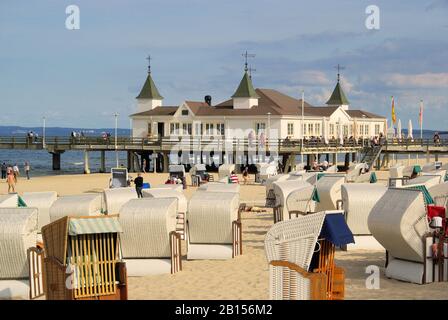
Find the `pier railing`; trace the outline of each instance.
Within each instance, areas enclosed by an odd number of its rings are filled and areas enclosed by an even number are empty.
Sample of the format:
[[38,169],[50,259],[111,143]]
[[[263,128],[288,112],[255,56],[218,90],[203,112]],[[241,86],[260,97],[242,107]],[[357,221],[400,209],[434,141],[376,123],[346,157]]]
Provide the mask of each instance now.
[[[206,148],[224,150],[232,148],[236,150],[259,150],[300,152],[304,151],[340,150],[361,150],[370,146],[372,142],[368,139],[344,139],[344,141],[335,138],[325,142],[319,139],[266,139],[249,139],[227,138],[221,136],[199,137],[173,136],[169,137],[141,138],[120,136],[116,138],[112,136],[107,138],[99,137],[75,137],[53,136],[30,138],[23,136],[1,136],[0,141],[0,148],[7,149],[47,149],[58,150],[83,149],[114,150],[116,145],[119,150],[137,150],[156,149],[165,150],[190,148],[190,150]],[[436,141],[432,139],[406,139],[400,140],[392,139],[384,140],[380,142],[384,146],[383,150],[396,149],[410,150],[413,148],[448,147],[448,138]]]

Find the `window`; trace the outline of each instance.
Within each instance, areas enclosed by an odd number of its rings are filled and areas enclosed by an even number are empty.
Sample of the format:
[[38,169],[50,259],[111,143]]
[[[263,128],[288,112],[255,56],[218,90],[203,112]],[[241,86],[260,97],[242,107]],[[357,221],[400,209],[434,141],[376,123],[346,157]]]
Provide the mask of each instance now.
[[214,124],[210,123],[207,123],[205,127],[205,134],[210,136],[213,135],[214,135]]
[[313,125],[314,124],[309,123],[308,126],[308,135],[312,135],[314,134]]
[[171,135],[175,135],[179,134],[179,132],[180,124],[178,123],[170,123],[170,133]]
[[219,123],[216,125],[218,134],[222,135],[223,137],[225,134],[225,128],[224,123]]
[[287,126],[287,135],[290,136],[294,136],[294,124],[292,123],[288,123]]
[[148,123],[147,126],[147,133],[148,135],[152,135],[152,128],[151,123]]
[[369,134],[369,129],[370,129],[368,124],[366,124],[365,127],[364,132],[365,130],[365,135],[368,136],[369,136],[370,132]]
[[379,135],[380,131],[380,125],[379,124],[375,124],[375,134],[376,136]]
[[335,134],[335,129],[334,124],[330,124],[329,127],[329,135],[334,136]]
[[184,109],[186,110],[182,110],[181,113],[182,116],[188,116],[189,114],[188,110]]
[[195,134],[197,135],[201,135],[202,137],[203,133],[203,124],[201,123],[195,123]]
[[192,133],[192,124],[190,123],[183,123],[182,126],[182,134],[185,135],[191,135]]
[[263,122],[264,123],[256,123],[255,130],[256,128],[256,133],[257,135],[263,131],[264,133],[266,126],[267,125]]
[[304,137],[307,133],[306,127],[307,128],[306,124],[303,124],[303,133]]
[[352,136],[353,134],[353,124],[350,124],[349,127],[349,135]]
[[343,136],[348,136],[348,125],[343,125]]
[[318,136],[322,135],[321,134],[321,125],[320,123],[316,123],[315,126],[315,134]]

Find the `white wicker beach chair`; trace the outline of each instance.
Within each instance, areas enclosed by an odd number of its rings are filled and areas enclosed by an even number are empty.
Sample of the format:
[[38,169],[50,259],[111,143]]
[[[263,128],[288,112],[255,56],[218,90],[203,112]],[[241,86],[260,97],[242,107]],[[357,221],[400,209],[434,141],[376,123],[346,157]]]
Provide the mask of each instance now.
[[403,177],[407,177],[411,178],[414,172],[415,165],[407,165],[409,166],[405,166],[402,171],[402,175]]
[[12,194],[0,195],[0,208],[7,208],[18,207],[18,194],[14,193],[10,193]]
[[143,198],[177,198],[178,202],[177,203],[178,205],[176,217],[177,217],[176,231],[180,236],[183,241],[185,238],[185,223],[186,215],[188,208],[188,200],[185,195],[181,192],[175,190],[165,189],[144,189],[143,192]]
[[222,192],[239,193],[240,191],[240,185],[235,183],[227,184],[229,183],[211,182],[210,183],[204,184],[198,187],[197,191],[217,192]]
[[273,186],[274,193],[275,197],[274,218],[274,223],[280,221],[289,219],[289,213],[287,209],[286,201],[288,197],[292,192],[300,190],[307,187],[314,187],[306,181],[298,180],[287,180],[283,181],[275,182]]
[[108,215],[117,214],[119,213],[122,206],[129,201],[133,199],[137,199],[138,197],[136,190],[133,188],[127,187],[129,188],[116,188],[108,189],[104,190],[103,195],[105,204],[105,208]]
[[224,164],[220,166],[219,165],[218,174],[219,178],[217,179],[221,180],[230,177],[231,174],[234,170],[235,172],[235,165],[233,164]]
[[391,188],[387,190],[372,209],[368,219],[368,225],[372,234],[381,245],[388,251],[389,261],[386,270],[386,277],[419,284],[425,283],[427,279],[432,276],[432,268],[427,268],[427,260],[425,255],[426,243],[424,236],[430,232],[423,195],[419,190]]
[[341,185],[342,207],[344,211],[347,224],[354,235],[370,235],[371,233],[368,227],[368,218],[373,208],[386,191],[387,187],[377,184],[353,183],[349,183]]
[[178,202],[177,198],[145,198],[131,200],[121,207],[119,217],[119,221],[123,231],[121,237],[123,258],[125,260],[129,276],[141,276],[166,273],[174,273],[181,270],[181,255],[180,236],[176,231],[176,217],[178,210]]
[[428,173],[434,171],[438,170],[437,169],[436,162],[429,162],[431,163],[427,163],[421,167],[423,173]]
[[27,207],[33,207],[38,209],[38,233],[41,229],[46,224],[50,223],[50,208],[54,203],[57,199],[57,192],[53,191],[46,192],[26,192],[21,196]]
[[389,168],[389,186],[396,187],[400,187],[403,183],[403,176],[404,178],[403,172],[405,168],[403,165],[395,165]]
[[329,167],[328,167],[326,171],[325,169],[325,172],[330,173],[336,173],[338,172],[338,168],[337,165],[333,165]]
[[433,186],[428,189],[428,191],[433,199],[434,201],[435,205],[444,207],[448,210],[448,182],[444,182]]
[[50,221],[52,222],[66,216],[75,217],[90,216],[94,216],[102,214],[102,193],[86,193],[84,194],[74,195],[70,195],[59,197],[53,204],[50,208]]
[[242,254],[242,232],[241,223],[239,215],[239,197],[238,193],[214,192],[197,192],[190,198],[187,216],[186,234],[187,248],[187,260],[204,259],[230,259]]
[[151,187],[150,189],[171,189],[180,192],[182,192],[183,188],[183,185],[181,184],[159,184],[161,185],[156,185]]
[[265,251],[269,267],[269,289],[270,299],[277,300],[298,300],[325,299],[326,284],[325,275],[320,273],[313,273],[309,269],[315,248],[325,217],[325,212],[319,212],[274,224],[267,233],[265,239]]
[[413,186],[424,185],[428,189],[443,182],[442,176],[437,174],[432,175],[428,174],[424,174],[426,175],[419,176],[413,179],[406,181],[407,182],[402,185],[402,187],[408,187]]
[[346,181],[349,182],[356,182],[357,178],[364,172],[362,172],[367,166],[367,164],[363,163],[355,163],[351,165],[350,165],[347,171],[346,176]]
[[[15,298],[28,299],[30,295],[30,279],[28,258],[27,249],[36,246],[37,238],[37,229],[38,210],[35,208],[0,208],[0,299],[10,299]],[[36,284],[43,289],[43,283],[41,278],[38,283],[32,282],[32,285]],[[38,263],[41,269],[41,261],[37,259],[36,264]]]
[[331,175],[326,175],[322,177],[317,181],[316,185],[316,189],[319,196],[319,201],[316,206],[316,211],[335,210],[337,209],[337,204],[338,200],[341,200],[341,187],[345,181],[345,175],[335,174]]
[[305,215],[316,211],[316,202],[312,199],[315,191],[315,187],[311,185],[294,191],[293,191],[287,196],[286,201],[286,210],[288,214],[289,218],[296,217],[300,215]]

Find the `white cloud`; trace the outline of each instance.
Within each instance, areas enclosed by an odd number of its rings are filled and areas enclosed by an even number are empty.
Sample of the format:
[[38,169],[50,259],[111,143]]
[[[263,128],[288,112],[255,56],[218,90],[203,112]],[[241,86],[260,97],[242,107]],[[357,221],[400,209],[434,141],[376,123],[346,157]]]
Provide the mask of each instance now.
[[411,74],[407,74],[394,73],[390,74],[387,74],[381,78],[387,86],[401,88],[448,88],[448,73],[433,73]]

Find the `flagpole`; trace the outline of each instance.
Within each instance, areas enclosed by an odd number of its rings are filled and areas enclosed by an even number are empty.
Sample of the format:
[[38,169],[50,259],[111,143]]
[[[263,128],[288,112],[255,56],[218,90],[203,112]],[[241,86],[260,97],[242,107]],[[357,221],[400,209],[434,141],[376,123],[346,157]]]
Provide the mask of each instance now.
[[303,165],[304,161],[303,151],[304,133],[304,90],[302,90],[302,94],[301,109],[301,146],[301,162]]
[[419,118],[420,122],[420,137],[422,141],[423,139],[423,100],[420,100],[420,120]]

